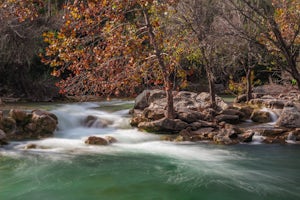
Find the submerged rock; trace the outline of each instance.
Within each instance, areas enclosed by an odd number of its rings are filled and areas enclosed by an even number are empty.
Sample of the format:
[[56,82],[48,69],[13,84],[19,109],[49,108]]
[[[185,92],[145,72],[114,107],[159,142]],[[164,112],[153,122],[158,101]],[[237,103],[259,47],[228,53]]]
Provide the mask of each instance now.
[[112,124],[113,122],[109,120],[103,119],[97,117],[92,115],[89,115],[83,120],[82,125],[86,127],[100,128],[104,128],[107,127],[107,126]]

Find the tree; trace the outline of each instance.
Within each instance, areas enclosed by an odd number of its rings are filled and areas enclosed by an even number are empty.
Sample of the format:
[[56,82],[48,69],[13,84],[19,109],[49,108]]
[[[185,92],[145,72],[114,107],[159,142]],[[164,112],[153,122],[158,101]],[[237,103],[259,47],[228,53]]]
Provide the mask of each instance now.
[[171,76],[176,67],[176,57],[175,48],[171,48],[167,43],[176,41],[166,36],[167,29],[163,20],[166,19],[170,8],[175,2],[171,0],[161,1],[144,0],[128,1],[113,1],[97,0],[95,1],[77,1],[67,6],[67,12],[65,16],[65,22],[62,28],[57,32],[49,32],[44,34],[45,41],[49,43],[43,61],[53,67],[52,74],[63,78],[58,84],[62,93],[74,94],[113,95],[117,95],[124,90],[127,93],[134,93],[134,88],[149,80],[154,84],[158,84],[162,83],[165,88],[167,96],[166,118],[174,118],[174,114]]
[[214,70],[216,70],[217,65],[219,61],[218,46],[216,42],[216,33],[215,28],[216,19],[218,15],[218,10],[217,1],[211,0],[183,0],[178,3],[177,9],[178,13],[177,14],[179,22],[188,32],[187,33],[188,37],[193,36],[193,40],[197,46],[198,51],[199,50],[200,54],[199,58],[206,71],[208,81],[210,96],[210,100],[212,108],[216,107],[215,91],[215,87],[214,83],[215,79],[214,74]]
[[256,42],[263,44],[270,54],[277,57],[277,63],[283,70],[288,72],[296,80],[299,90],[300,88],[300,73],[297,67],[297,63],[300,53],[300,37],[299,33],[300,29],[300,15],[299,11],[300,7],[300,2],[296,0],[291,0],[287,1],[283,0],[267,0],[269,1],[258,0],[254,1],[246,0],[237,1],[233,0],[227,0],[229,6],[249,20],[252,24],[260,30],[260,36],[255,38]]

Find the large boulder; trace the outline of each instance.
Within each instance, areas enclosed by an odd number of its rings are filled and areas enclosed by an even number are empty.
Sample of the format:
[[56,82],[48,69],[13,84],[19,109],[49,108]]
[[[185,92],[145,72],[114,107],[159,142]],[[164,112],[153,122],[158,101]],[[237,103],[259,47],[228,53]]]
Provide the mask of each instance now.
[[167,96],[166,95],[165,91],[156,89],[157,90],[145,90],[140,94],[136,97],[135,102],[134,109],[138,109],[142,110],[149,106],[151,103],[157,100],[163,99]]
[[289,103],[285,105],[284,109],[283,109],[279,118],[276,123],[276,126],[280,127],[295,128],[299,128],[300,126],[300,113],[296,106],[295,107],[293,103]]
[[53,134],[57,127],[58,121],[57,122],[57,117],[53,114],[49,112],[40,110],[35,110],[33,111],[32,112],[32,116],[31,123],[34,124],[34,130],[33,130],[35,135],[44,135]]
[[164,118],[159,120],[148,122],[142,122],[138,124],[138,128],[151,132],[162,133],[166,132],[177,133],[182,130],[188,127],[188,123],[181,121],[183,120],[177,119],[172,119]]

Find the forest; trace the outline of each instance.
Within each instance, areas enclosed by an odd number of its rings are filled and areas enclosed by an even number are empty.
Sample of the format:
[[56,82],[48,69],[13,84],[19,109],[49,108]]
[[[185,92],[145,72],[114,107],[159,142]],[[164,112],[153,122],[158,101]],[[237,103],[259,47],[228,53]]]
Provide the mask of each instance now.
[[247,94],[247,100],[251,99],[252,88],[259,85],[270,84],[292,85],[299,89],[300,85],[299,57],[300,53],[300,2],[296,0],[169,0],[118,0],[114,1],[98,0],[85,1],[77,0],[0,0],[0,97],[15,97],[35,101],[49,101],[64,95],[88,95],[110,97],[135,96],[145,89],[162,88],[166,90],[169,104],[168,115],[172,117],[172,90],[209,91],[212,105],[215,105],[215,93]]

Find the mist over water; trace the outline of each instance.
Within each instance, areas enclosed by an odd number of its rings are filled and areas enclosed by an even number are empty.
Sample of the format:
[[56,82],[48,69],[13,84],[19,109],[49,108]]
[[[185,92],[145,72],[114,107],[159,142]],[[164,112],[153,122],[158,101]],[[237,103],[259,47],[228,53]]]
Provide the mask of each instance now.
[[[0,199],[60,199],[65,200],[72,199],[225,199],[273,199],[300,199],[300,148],[296,145],[266,145],[260,144],[258,138],[253,144],[245,145],[225,146],[186,142],[180,143],[161,141],[160,136],[141,132],[129,126],[128,108],[133,104],[129,101],[112,101],[112,102],[59,105],[55,110],[50,111],[57,115],[59,120],[59,127],[54,137],[37,141],[29,141],[15,142],[0,150]],[[86,145],[84,142],[87,137],[92,136],[114,136],[119,142],[106,146],[100,146]],[[110,122],[105,128],[85,127],[82,122],[89,114]],[[37,144],[37,149],[23,149],[28,144]]]

